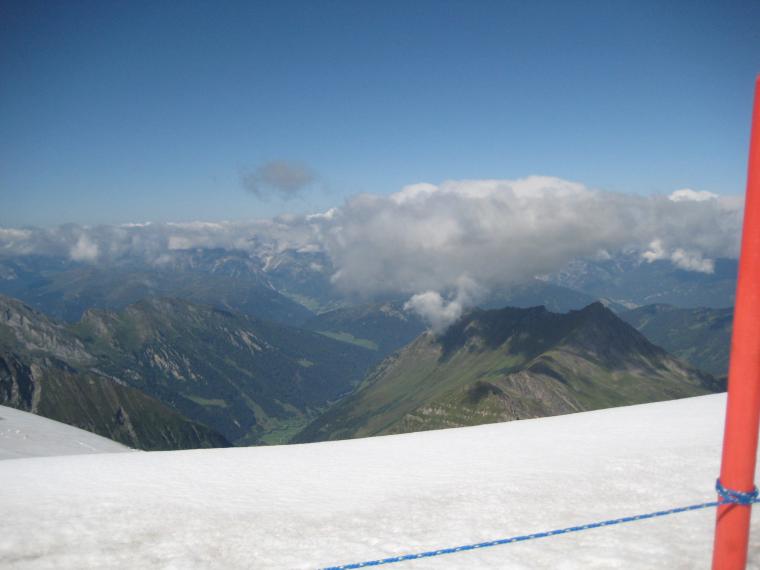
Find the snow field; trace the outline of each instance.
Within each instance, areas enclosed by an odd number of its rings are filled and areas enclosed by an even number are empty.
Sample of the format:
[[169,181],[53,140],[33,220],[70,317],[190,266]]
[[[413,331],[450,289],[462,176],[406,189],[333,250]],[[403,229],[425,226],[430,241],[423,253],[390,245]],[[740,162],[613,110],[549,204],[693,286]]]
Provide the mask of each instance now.
[[[715,395],[676,401],[509,423],[367,439],[292,446],[144,453],[125,453],[20,459],[0,462],[0,566],[4,568],[185,568],[308,569],[466,544],[714,500],[713,484],[718,473],[725,395]],[[602,529],[391,565],[400,569],[508,568],[512,569],[709,568],[715,511],[711,509]],[[754,523],[751,568],[760,568],[760,538]]]
[[4,406],[0,406],[0,460],[28,457],[97,453],[111,453],[123,451],[131,451],[128,447],[92,433],[36,415]]

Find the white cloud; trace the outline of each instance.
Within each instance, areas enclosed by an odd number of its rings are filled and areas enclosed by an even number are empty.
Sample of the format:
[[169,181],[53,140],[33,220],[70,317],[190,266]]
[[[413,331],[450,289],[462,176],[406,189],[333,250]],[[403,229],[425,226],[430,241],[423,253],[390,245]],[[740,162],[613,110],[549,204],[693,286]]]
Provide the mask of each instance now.
[[30,230],[10,228],[0,228],[0,253],[4,250],[11,254],[22,254],[27,253],[34,233]]
[[168,242],[167,246],[169,250],[182,250],[191,249],[193,246],[193,242],[186,237],[174,235],[168,237]]
[[331,208],[324,212],[313,214],[307,215],[306,218],[307,221],[331,221],[335,216],[337,212],[337,208]]
[[720,197],[713,193],[706,191],[697,191],[686,188],[684,189],[676,190],[669,195],[669,199],[674,202],[687,201],[695,201],[699,202],[702,201],[718,199]]
[[428,184],[408,187],[390,196],[361,195],[349,200],[320,232],[337,271],[333,282],[348,291],[371,293],[393,292],[414,295],[422,292],[454,290],[461,275],[467,275],[485,289],[556,271],[573,259],[634,248],[643,251],[646,260],[669,259],[684,270],[709,271],[714,258],[736,256],[742,204],[740,200],[719,198],[697,201],[675,201],[665,197],[650,197],[593,190],[581,184],[550,177],[531,177],[518,180],[476,180],[448,181],[434,187]]
[[650,242],[648,249],[641,254],[641,257],[650,263],[659,260],[667,258],[667,255],[664,248],[661,240],[657,239]]
[[419,183],[406,186],[400,191],[390,195],[390,199],[397,204],[400,205],[426,199],[433,193],[437,191],[438,189],[435,185],[427,183]]
[[459,318],[467,307],[472,306],[483,293],[482,288],[474,281],[466,276],[461,276],[457,281],[455,294],[452,299],[447,300],[438,291],[428,291],[414,295],[404,304],[404,310],[412,311],[416,313],[426,321],[434,333],[440,333]]
[[69,252],[69,255],[72,260],[79,261],[95,261],[99,254],[99,246],[91,240],[87,235],[82,234]]
[[688,250],[681,248],[676,248],[671,251],[666,250],[663,244],[662,240],[657,239],[652,241],[649,245],[648,249],[641,254],[642,259],[650,263],[659,260],[670,260],[675,266],[685,270],[706,273],[714,273],[714,260],[704,258],[702,254],[698,251]]
[[426,291],[426,292],[413,295],[404,305],[404,310],[413,311],[420,315],[430,326],[433,332],[437,333],[444,330],[461,316],[463,309],[462,305],[455,301],[446,301],[437,291]]
[[685,270],[707,273],[713,273],[715,265],[714,260],[710,259],[705,259],[700,252],[688,251],[677,247],[670,256],[671,261],[678,267]]

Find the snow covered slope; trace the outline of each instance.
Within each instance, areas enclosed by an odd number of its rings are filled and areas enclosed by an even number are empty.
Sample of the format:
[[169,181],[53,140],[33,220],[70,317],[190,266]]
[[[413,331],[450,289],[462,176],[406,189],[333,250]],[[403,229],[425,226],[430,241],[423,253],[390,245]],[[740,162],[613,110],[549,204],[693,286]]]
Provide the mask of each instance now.
[[[4,568],[313,568],[481,541],[712,500],[718,467],[725,398],[722,394],[668,402],[509,423],[358,440],[279,447],[91,455],[0,461],[0,566]],[[713,509],[580,533],[392,565],[400,569],[542,568],[561,569],[709,568],[714,515]],[[760,568],[760,539],[757,522],[753,528],[752,566]]]
[[130,451],[127,447],[111,440],[86,431],[30,413],[0,405],[0,460],[28,457],[68,455]]

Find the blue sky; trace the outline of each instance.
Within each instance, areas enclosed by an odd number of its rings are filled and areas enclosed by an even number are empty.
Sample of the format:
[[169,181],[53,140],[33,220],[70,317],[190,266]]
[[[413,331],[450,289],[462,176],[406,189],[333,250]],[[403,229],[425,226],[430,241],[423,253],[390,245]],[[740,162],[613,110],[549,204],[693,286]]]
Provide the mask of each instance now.
[[[0,225],[242,219],[325,209],[358,192],[388,193],[413,182],[468,178],[516,178],[534,174],[557,176],[614,191],[652,194],[688,187],[726,194],[743,192],[753,83],[760,65],[760,2],[362,2],[37,2],[0,0]],[[314,173],[319,181],[289,200],[246,192],[240,178],[268,161],[296,161]]]

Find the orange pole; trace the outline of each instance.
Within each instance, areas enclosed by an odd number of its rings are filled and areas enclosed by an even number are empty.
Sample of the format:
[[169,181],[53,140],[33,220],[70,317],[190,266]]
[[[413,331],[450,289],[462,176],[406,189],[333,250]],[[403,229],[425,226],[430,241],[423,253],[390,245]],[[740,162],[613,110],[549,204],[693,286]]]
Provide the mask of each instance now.
[[[760,75],[756,81],[750,145],[748,175],[730,359],[726,418],[720,479],[725,488],[750,493],[754,488],[754,481],[760,419]],[[718,507],[712,570],[742,570],[746,568],[751,510],[751,506],[732,504]]]

